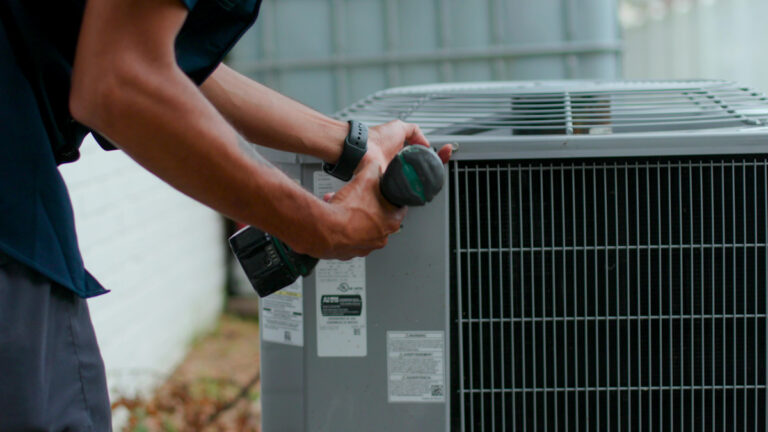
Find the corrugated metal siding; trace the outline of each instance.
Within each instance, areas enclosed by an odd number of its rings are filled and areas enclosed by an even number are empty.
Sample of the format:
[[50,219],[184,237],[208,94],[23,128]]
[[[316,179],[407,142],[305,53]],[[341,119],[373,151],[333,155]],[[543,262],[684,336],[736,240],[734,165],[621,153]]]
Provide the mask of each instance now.
[[618,74],[618,55],[620,48],[615,0],[265,0],[257,23],[233,51],[229,61],[234,67],[260,81],[323,112],[331,113],[377,90],[394,86],[447,81],[470,81],[526,79],[585,78],[616,78]]

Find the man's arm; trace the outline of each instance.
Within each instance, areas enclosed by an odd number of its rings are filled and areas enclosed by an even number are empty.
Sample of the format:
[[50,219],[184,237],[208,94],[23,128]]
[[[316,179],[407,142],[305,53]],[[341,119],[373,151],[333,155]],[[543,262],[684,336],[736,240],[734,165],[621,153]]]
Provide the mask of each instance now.
[[222,63],[200,87],[204,94],[230,123],[249,141],[265,146],[295,153],[311,155],[325,161],[333,163],[340,157],[344,140],[348,132],[348,124],[321,114],[312,109],[242,75]]
[[[250,79],[222,64],[214,72],[201,86],[203,93],[234,127],[249,141],[269,147],[291,152],[311,155],[330,163],[335,163],[339,159],[348,130],[348,123],[328,117]],[[393,121],[388,123],[372,127],[369,132],[369,144],[365,161],[376,161],[383,169],[406,141],[412,144],[430,145],[418,126],[400,121]],[[448,146],[441,150],[441,157],[445,163],[451,155]]]
[[398,229],[404,213],[385,203],[378,192],[378,166],[374,163],[364,164],[344,195],[332,204],[324,203],[305,191],[268,163],[251,159],[238,149],[236,132],[175,63],[174,40],[188,12],[178,0],[88,0],[76,52],[69,109],[76,119],[106,136],[140,164],[182,192],[237,220],[257,226],[277,235],[298,251],[321,257],[347,258],[365,254],[384,245],[388,235]]

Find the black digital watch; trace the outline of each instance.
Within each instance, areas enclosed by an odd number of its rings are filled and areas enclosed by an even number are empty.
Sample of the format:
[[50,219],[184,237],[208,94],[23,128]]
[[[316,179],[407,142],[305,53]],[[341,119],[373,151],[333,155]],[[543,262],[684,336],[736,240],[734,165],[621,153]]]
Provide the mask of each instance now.
[[348,120],[350,127],[349,132],[345,140],[343,149],[340,157],[336,164],[324,163],[323,168],[325,172],[343,181],[349,181],[352,177],[354,172],[367,150],[368,128],[365,124],[355,120]]

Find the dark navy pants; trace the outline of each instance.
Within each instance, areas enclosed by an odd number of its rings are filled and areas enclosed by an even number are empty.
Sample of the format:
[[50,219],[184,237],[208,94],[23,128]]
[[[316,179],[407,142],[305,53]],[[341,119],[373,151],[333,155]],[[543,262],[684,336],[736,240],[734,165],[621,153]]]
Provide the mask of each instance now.
[[25,431],[55,432],[64,431],[87,431],[102,432],[111,430],[111,414],[103,363],[92,326],[86,301],[6,256],[0,252],[0,432]]

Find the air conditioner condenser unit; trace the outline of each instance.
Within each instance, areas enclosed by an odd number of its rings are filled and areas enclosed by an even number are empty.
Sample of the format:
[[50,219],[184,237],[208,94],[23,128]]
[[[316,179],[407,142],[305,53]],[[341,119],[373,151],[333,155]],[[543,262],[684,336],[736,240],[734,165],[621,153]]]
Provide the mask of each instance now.
[[[262,301],[262,381],[264,431],[676,431],[767,430],[768,303],[768,101],[762,93],[722,81],[646,82],[559,81],[432,85],[391,89],[374,94],[338,114],[373,124],[398,118],[419,124],[434,144],[458,142],[460,150],[447,167],[447,185],[430,206],[410,209],[401,232],[391,237],[387,248],[348,262],[321,261],[311,277]],[[301,183],[319,195],[339,187],[313,160],[300,162]]]

